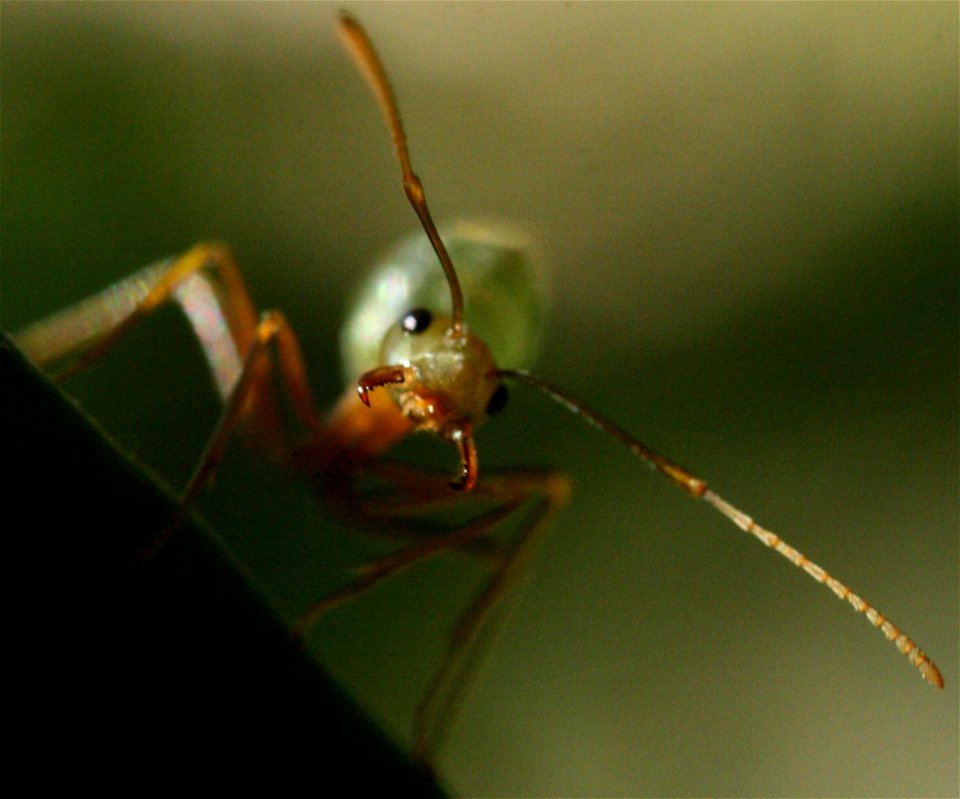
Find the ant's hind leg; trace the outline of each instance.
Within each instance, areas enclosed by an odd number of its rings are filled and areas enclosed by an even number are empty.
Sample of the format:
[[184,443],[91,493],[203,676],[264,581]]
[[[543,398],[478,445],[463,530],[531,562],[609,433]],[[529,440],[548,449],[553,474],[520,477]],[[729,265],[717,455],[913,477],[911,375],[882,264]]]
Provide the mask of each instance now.
[[[492,574],[456,624],[434,677],[416,709],[413,736],[413,754],[427,766],[457,711],[464,686],[483,653],[491,630],[490,618],[507,591],[521,579],[535,547],[570,494],[570,477],[554,470],[526,468],[485,474],[471,493],[474,498],[487,501],[487,508],[462,524],[421,538],[379,559],[360,566],[354,579],[310,605],[301,617],[293,635],[300,640],[322,614],[359,596],[384,580],[428,558],[452,550],[480,556],[492,569]],[[378,533],[402,534],[411,514],[427,517],[448,507],[454,498],[461,501],[463,495],[454,492],[434,475],[397,464],[372,463],[370,472],[401,491],[379,498],[352,503],[347,517],[354,527]],[[523,513],[514,533],[505,540],[496,533],[518,511]]]
[[518,529],[499,564],[461,617],[448,639],[446,650],[431,683],[416,709],[413,739],[413,756],[428,765],[456,716],[466,685],[485,652],[493,631],[492,619],[506,592],[523,578],[537,544],[549,530],[559,511],[568,500],[572,485],[569,475],[555,470],[530,468],[486,475],[487,491],[503,498],[503,506],[517,509],[532,500],[520,522]]

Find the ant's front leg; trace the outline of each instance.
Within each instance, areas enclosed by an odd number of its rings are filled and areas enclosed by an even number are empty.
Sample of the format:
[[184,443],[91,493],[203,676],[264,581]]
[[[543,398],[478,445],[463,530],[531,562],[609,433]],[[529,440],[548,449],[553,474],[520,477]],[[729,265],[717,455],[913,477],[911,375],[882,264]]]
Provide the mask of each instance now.
[[258,315],[229,249],[217,244],[198,244],[181,256],[152,264],[91,297],[28,327],[13,337],[20,348],[38,365],[53,369],[61,381],[94,363],[116,345],[135,325],[171,299],[182,308],[200,344],[225,408],[181,500],[181,515],[213,473],[232,432],[239,428],[251,442],[274,459],[285,462],[293,448],[280,417],[272,373],[275,358],[294,415],[310,436],[319,434],[320,425],[297,339],[280,311],[271,311]]

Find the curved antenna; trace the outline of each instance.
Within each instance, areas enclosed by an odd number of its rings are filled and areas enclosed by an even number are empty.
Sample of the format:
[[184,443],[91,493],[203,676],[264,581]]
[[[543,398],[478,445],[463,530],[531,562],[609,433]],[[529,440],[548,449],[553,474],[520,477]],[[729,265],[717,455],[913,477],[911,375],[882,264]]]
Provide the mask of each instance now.
[[422,184],[418,176],[413,172],[406,142],[406,137],[395,96],[392,90],[384,67],[363,27],[348,13],[342,11],[338,30],[342,42],[365,78],[376,98],[392,137],[394,148],[402,169],[404,190],[422,225],[440,261],[449,285],[452,303],[451,335],[459,336],[462,322],[463,302],[461,287],[451,259],[441,239],[428,209]]
[[751,534],[822,584],[826,585],[837,597],[848,602],[858,612],[863,614],[873,626],[878,628],[917,669],[928,683],[938,688],[944,688],[943,678],[937,667],[914,642],[873,607],[855,594],[846,586],[772,532],[761,527],[748,515],[708,489],[705,481],[645,445],[607,418],[543,380],[522,370],[498,370],[496,375],[535,387],[585,421],[616,439],[652,468],[664,475],[695,498],[702,498],[741,529]]

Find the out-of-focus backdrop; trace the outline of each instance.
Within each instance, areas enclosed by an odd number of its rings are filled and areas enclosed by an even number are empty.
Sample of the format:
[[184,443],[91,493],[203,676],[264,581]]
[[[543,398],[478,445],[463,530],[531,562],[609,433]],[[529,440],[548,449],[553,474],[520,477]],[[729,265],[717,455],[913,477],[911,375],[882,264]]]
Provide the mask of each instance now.
[[[540,551],[438,760],[457,792],[488,795],[957,795],[958,649],[958,12],[955,4],[347,4],[372,33],[399,95],[414,161],[438,218],[496,217],[521,223],[538,236],[553,283],[552,318],[539,370],[692,469],[891,616],[940,663],[947,691],[933,691],[875,630],[808,578],[540,397],[517,387],[507,409],[478,436],[482,467],[531,462],[565,466],[577,479],[574,498]],[[351,285],[379,252],[415,226],[377,108],[333,36],[337,6],[310,4],[44,4],[2,3],[2,324],[14,330],[156,259],[213,236],[230,243],[261,306],[283,308],[301,337],[318,395],[329,404],[341,390],[335,338]],[[482,575],[456,556],[420,569],[320,622],[310,644],[350,691],[401,741],[451,626]],[[203,365],[176,313],[161,313],[68,389],[136,454],[176,486],[185,480],[218,411]],[[288,620],[379,546],[331,527],[306,494],[235,447],[202,509]],[[420,441],[407,455],[451,467],[448,448]]]

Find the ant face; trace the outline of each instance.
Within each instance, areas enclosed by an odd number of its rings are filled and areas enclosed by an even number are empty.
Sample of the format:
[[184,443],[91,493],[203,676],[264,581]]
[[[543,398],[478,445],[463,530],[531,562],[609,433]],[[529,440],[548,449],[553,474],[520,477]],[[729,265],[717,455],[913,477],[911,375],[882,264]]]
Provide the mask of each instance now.
[[435,316],[428,310],[420,308],[407,312],[386,334],[381,351],[383,364],[400,364],[410,370],[410,377],[403,383],[389,387],[403,412],[419,428],[450,439],[458,435],[459,431],[475,429],[485,420],[491,399],[500,384],[493,358],[485,343],[465,326],[459,335],[450,335],[450,317]]

